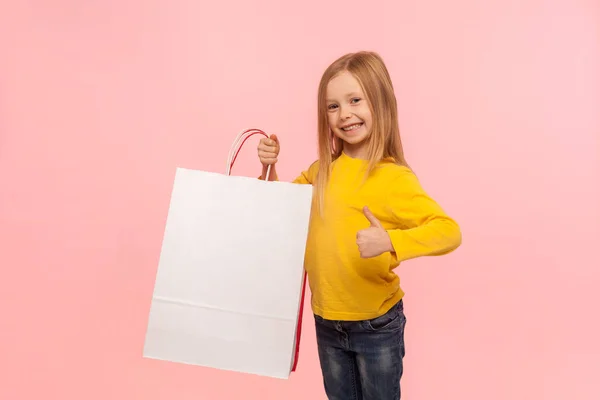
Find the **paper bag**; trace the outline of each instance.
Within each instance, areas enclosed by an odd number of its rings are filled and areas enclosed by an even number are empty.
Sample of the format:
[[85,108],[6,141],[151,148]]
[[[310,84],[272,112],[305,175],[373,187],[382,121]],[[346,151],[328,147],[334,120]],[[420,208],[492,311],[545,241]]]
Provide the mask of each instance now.
[[226,370],[287,379],[296,362],[305,278],[303,267],[312,195],[312,186],[239,177],[188,169],[178,168],[175,176],[151,305],[143,353],[144,357]]

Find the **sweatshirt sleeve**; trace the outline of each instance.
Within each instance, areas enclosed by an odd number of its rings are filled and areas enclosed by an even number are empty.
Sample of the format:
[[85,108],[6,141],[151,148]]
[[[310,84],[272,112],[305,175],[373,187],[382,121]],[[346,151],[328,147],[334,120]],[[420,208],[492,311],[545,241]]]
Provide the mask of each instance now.
[[399,262],[423,256],[437,256],[447,254],[459,247],[462,241],[462,235],[458,224],[450,217],[444,211],[422,188],[416,176],[412,172],[405,170],[394,181],[391,186],[388,201],[393,220],[398,228],[387,230],[394,249],[393,255]]
[[314,162],[314,163],[310,165],[308,169],[304,171],[296,178],[292,181],[292,183],[301,184],[313,184],[315,181],[318,170],[318,162]]
[[[318,169],[318,165],[315,161],[308,169],[304,171],[297,177],[291,183],[302,184],[313,184],[315,180]],[[258,179],[263,180],[262,176],[259,176]],[[275,181],[279,181],[278,177]]]

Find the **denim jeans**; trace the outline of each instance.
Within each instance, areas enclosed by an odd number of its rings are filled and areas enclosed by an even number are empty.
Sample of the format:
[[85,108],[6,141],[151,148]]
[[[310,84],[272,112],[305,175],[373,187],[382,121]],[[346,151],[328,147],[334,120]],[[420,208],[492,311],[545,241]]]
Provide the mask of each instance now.
[[327,320],[315,315],[318,351],[323,377],[325,391],[329,400],[399,400],[401,395],[400,382],[403,371],[403,358],[405,354],[404,338],[405,318],[402,299],[385,314],[374,319],[361,321],[337,321]]

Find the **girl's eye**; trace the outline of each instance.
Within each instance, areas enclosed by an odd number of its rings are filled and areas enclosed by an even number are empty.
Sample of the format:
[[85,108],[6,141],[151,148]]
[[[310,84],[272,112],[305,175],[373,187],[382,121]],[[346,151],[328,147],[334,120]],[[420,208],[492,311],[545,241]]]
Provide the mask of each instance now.
[[351,103],[355,104],[359,102],[361,99],[359,98],[353,98],[352,100],[351,98]]
[[336,108],[338,106],[334,104],[331,104],[333,105],[329,105],[328,108],[327,106],[328,110],[332,110]]

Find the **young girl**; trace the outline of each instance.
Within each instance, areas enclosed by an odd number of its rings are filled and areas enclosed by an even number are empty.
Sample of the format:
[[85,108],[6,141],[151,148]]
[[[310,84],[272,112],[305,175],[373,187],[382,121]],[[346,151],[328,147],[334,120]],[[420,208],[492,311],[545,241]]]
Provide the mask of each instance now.
[[[405,161],[399,133],[396,98],[388,71],[379,55],[370,51],[344,55],[327,68],[318,89],[318,121],[319,159],[293,182],[314,185],[315,194],[307,244],[305,264],[312,296],[312,307],[316,322],[318,351],[326,394],[330,400],[400,400],[400,381],[403,370],[405,316],[403,310],[403,293],[394,270],[401,262],[417,257],[448,254],[461,244],[461,233],[458,226],[423,189]],[[261,179],[265,179],[267,168],[271,164],[270,180],[277,180],[275,167],[280,147],[276,135],[260,140],[258,155],[263,167]]]

